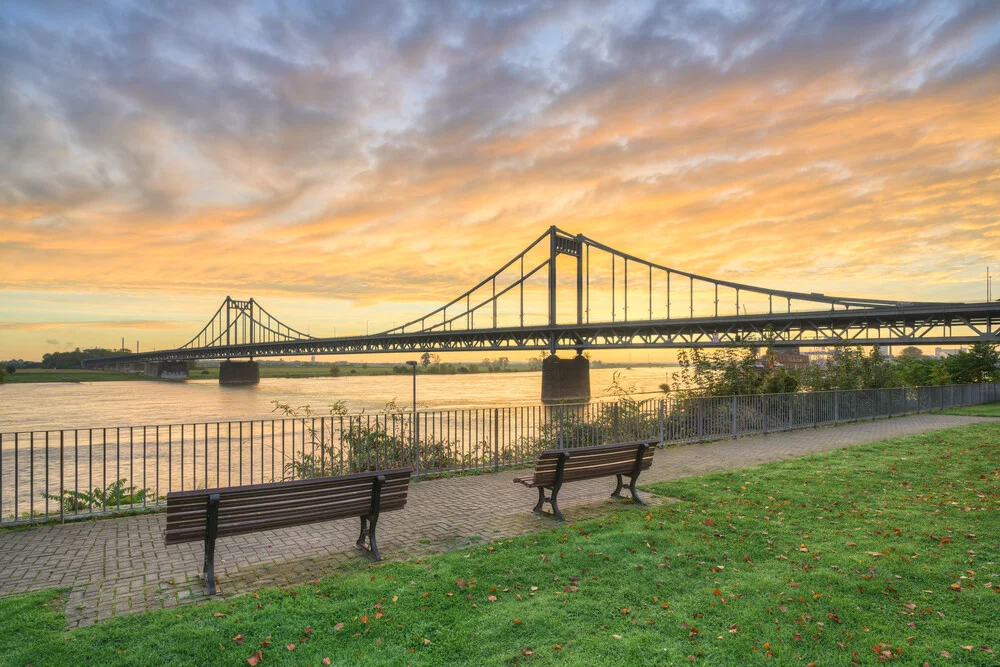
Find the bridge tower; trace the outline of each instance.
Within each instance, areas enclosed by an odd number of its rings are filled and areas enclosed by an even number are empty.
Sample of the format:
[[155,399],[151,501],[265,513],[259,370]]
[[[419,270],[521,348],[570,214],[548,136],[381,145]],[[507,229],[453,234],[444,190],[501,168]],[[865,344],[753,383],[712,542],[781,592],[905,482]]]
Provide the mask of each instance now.
[[583,268],[584,250],[584,238],[581,234],[573,237],[560,234],[558,229],[554,226],[549,229],[550,242],[548,266],[548,304],[549,326],[553,328],[550,339],[550,355],[542,361],[542,386],[541,397],[543,402],[584,401],[591,397],[589,370],[589,360],[583,356],[583,348],[578,346],[576,357],[567,360],[559,358],[556,353],[558,335],[554,329],[557,325],[557,291],[558,286],[557,261],[559,255],[568,255],[576,258],[576,323],[581,326],[584,321],[584,272]]

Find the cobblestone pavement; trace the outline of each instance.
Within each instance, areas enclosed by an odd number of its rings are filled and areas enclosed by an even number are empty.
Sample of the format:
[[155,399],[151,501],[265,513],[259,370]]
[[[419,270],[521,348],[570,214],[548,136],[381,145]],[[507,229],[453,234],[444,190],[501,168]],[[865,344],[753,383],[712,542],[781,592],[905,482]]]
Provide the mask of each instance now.
[[[203,554],[201,542],[164,547],[162,535],[164,514],[73,523],[0,533],[0,598],[52,587],[71,587],[66,617],[70,626],[86,625],[125,613],[165,607],[207,599],[199,573]],[[498,473],[424,481],[412,485],[408,506],[402,511],[386,513],[379,520],[379,545],[385,560],[397,560],[462,548],[479,541],[534,532],[551,525],[553,520],[531,514],[537,492],[512,483],[513,478],[524,472],[504,471]],[[656,453],[652,469],[639,480],[645,483],[743,467],[899,436],[985,421],[980,418],[937,415],[920,415],[835,427],[770,434],[704,444],[669,447]],[[217,578],[221,596],[235,595],[267,585],[282,586],[304,583],[323,577],[344,563],[364,557],[353,546],[357,531],[357,520],[343,520],[221,539],[217,546]],[[570,521],[598,515],[608,510],[612,479],[569,484],[560,493],[560,505]]]

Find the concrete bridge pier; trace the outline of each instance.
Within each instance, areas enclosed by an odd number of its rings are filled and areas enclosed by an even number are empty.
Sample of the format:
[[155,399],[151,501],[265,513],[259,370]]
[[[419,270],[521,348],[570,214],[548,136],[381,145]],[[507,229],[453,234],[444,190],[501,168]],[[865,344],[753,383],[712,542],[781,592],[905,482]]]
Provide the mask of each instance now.
[[220,363],[219,372],[219,384],[241,385],[254,384],[259,383],[260,376],[258,363],[254,361],[238,362],[227,360]]
[[586,401],[590,399],[591,394],[589,372],[589,360],[580,354],[571,359],[565,360],[553,354],[545,358],[542,363],[542,387],[541,398],[543,402]]

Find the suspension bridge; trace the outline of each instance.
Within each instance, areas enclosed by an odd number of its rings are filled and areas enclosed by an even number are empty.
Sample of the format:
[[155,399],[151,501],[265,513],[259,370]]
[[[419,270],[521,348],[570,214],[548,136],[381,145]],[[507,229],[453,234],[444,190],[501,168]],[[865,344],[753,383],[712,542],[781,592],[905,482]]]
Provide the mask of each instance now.
[[542,399],[589,398],[589,362],[582,355],[584,350],[713,347],[768,343],[786,347],[812,347],[846,345],[922,345],[997,342],[1000,303],[927,302],[844,297],[766,288],[698,275],[642,259],[586,237],[552,227],[504,265],[453,300],[419,318],[376,334],[334,337],[313,337],[278,320],[254,300],[226,299],[201,331],[180,348],[87,360],[88,368],[114,368],[141,363],[150,374],[186,373],[188,360],[223,359],[219,382],[252,383],[260,380],[255,358],[293,356],[477,351],[488,352],[544,351]]

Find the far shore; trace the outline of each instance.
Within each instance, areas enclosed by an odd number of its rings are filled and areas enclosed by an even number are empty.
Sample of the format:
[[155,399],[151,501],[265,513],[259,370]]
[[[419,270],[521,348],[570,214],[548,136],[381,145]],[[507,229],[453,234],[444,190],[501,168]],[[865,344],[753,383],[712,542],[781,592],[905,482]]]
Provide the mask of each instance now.
[[[113,381],[144,381],[183,382],[183,379],[161,379],[137,373],[126,373],[84,369],[56,369],[24,368],[6,376],[4,384],[51,383],[83,383]],[[260,365],[260,377],[293,379],[306,378],[399,375],[393,369],[401,364],[381,363],[350,363],[346,364]],[[539,368],[532,368],[528,363],[511,363],[506,370],[490,370],[480,364],[478,370],[471,374],[540,372]],[[595,364],[591,368],[622,368],[676,367],[675,363],[609,363]],[[418,375],[449,375],[464,374],[459,368],[468,368],[468,364],[448,363],[455,371],[443,371],[432,366],[425,368],[418,366]],[[190,369],[189,379],[218,379],[219,371],[218,366]],[[339,372],[330,370],[335,365]]]

